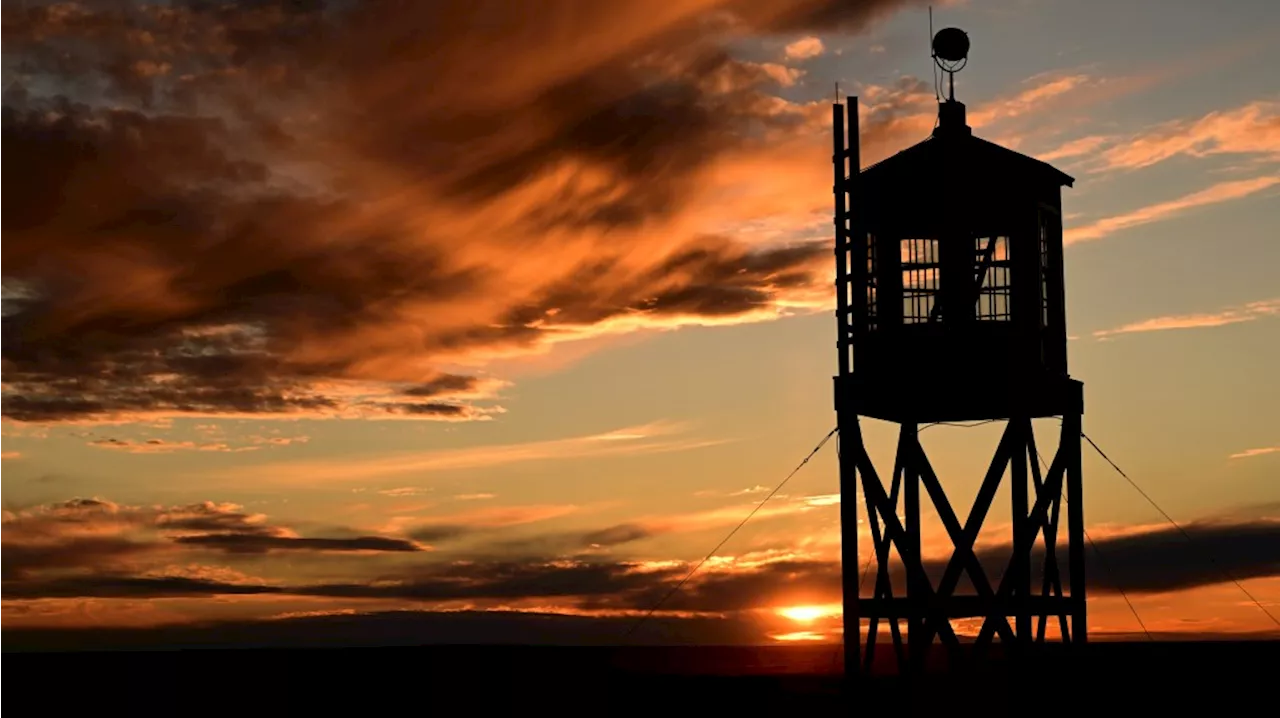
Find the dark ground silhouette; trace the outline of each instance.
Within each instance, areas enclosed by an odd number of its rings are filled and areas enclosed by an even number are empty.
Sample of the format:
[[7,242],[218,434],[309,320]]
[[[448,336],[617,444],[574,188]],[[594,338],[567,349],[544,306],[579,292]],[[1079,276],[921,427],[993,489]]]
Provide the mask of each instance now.
[[327,714],[397,708],[426,713],[483,713],[495,708],[604,715],[659,711],[674,715],[733,711],[751,715],[782,709],[794,715],[823,710],[907,708],[908,714],[950,706],[956,715],[1075,714],[1091,709],[1105,715],[1117,710],[1220,710],[1238,706],[1255,711],[1273,703],[1274,666],[1280,665],[1280,641],[1147,642],[1143,643],[1094,643],[1080,661],[1027,661],[911,680],[884,677],[864,681],[848,692],[840,682],[839,646],[699,647],[585,647],[445,646],[348,649],[134,651],[102,653],[7,653],[5,686],[12,706],[100,707],[127,704],[131,713],[247,712],[257,715],[318,709]]

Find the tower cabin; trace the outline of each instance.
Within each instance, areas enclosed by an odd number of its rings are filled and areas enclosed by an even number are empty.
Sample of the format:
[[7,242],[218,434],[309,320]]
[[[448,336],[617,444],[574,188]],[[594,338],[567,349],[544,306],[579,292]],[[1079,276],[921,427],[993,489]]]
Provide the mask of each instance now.
[[902,423],[1054,416],[1080,409],[1082,385],[1068,377],[1064,299],[1061,188],[1072,185],[1073,178],[1045,163],[975,136],[966,121],[965,106],[953,98],[940,103],[937,126],[929,138],[849,177],[847,284],[848,371],[838,392],[857,414]]

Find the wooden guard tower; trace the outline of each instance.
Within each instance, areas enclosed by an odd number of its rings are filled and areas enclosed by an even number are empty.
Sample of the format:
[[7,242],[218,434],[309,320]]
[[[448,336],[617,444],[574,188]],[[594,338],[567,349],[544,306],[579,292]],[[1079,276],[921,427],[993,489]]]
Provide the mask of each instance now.
[[[1080,448],[1083,385],[1068,375],[1064,300],[1061,188],[1074,180],[1050,165],[973,136],[962,104],[954,99],[954,75],[949,99],[940,102],[938,123],[930,138],[861,171],[856,97],[833,105],[836,276],[839,370],[835,385],[842,505],[846,674],[870,671],[878,635],[887,627],[901,672],[922,670],[935,641],[958,651],[962,643],[948,619],[980,619],[981,630],[969,651],[984,653],[997,635],[1006,655],[1045,641],[1050,618],[1063,642],[1082,644],[1086,638]],[[957,515],[917,436],[922,424],[998,419],[1007,422],[968,517]],[[973,545],[1006,473],[1010,481],[1012,529],[1010,558],[996,586],[975,555]],[[944,571],[927,575],[921,553],[921,487],[954,544]],[[882,479],[862,444],[861,416],[900,424],[895,464]],[[859,597],[860,573],[856,532],[860,483],[873,545],[874,587]],[[968,39],[962,31],[946,28],[934,37],[935,60],[950,74],[967,58]],[[1031,427],[1034,418],[1060,417],[1062,439],[1043,474]],[[1057,543],[1065,482],[1068,545]],[[956,593],[962,575],[967,575],[974,593]],[[865,652],[858,628],[863,617],[869,622]]]

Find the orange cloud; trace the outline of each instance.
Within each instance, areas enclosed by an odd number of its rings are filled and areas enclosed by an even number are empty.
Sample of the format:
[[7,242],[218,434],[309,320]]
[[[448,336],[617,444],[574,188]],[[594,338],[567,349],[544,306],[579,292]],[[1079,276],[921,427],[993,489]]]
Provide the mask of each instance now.
[[987,103],[968,114],[969,124],[976,128],[982,127],[1036,112],[1048,111],[1047,102],[1084,86],[1092,79],[1084,74],[1061,75],[1052,73],[1031,77],[1023,82],[1027,87],[1014,95]]
[[775,63],[762,63],[758,67],[777,83],[784,87],[792,87],[805,74],[803,70],[789,67]]
[[1052,150],[1035,154],[1037,158],[1045,162],[1054,162],[1058,160],[1077,157],[1087,155],[1091,155],[1112,141],[1110,137],[1098,135],[1090,135],[1067,142]]
[[1048,151],[1037,153],[1037,158],[1047,161],[1076,158],[1082,168],[1091,172],[1140,169],[1180,156],[1201,158],[1222,155],[1241,155],[1265,162],[1280,159],[1280,103],[1273,101],[1255,101],[1236,108],[1212,112],[1193,120],[1178,120],[1162,123],[1136,133],[1109,135],[1090,135],[1074,139]]
[[[805,133],[823,108],[785,102],[770,91],[799,77],[795,69],[739,62],[726,55],[726,42],[763,34],[858,31],[900,5],[899,0],[684,0],[660,5],[630,0],[591,9],[560,0],[517,12],[459,1],[409,6],[377,0],[340,8],[254,8],[230,15],[205,6],[80,8],[73,23],[48,6],[27,8],[10,17],[9,51],[22,56],[31,78],[10,89],[4,128],[14,147],[42,148],[5,154],[5,167],[30,179],[8,197],[5,214],[7,326],[4,416],[16,421],[126,421],[170,416],[396,418],[466,421],[490,418],[502,408],[477,404],[438,370],[542,351],[552,343],[649,328],[775,319],[826,285],[826,246],[794,238],[787,246],[758,246],[724,233],[750,201],[706,203],[707,174],[774,146],[778,137]],[[86,86],[104,87],[102,98],[78,92]],[[67,47],[65,57],[48,54],[49,43]]]
[[1241,452],[1230,455],[1228,458],[1233,459],[1248,458],[1276,453],[1280,453],[1280,446],[1265,447],[1249,449]]
[[540,522],[565,516],[580,510],[580,505],[538,505],[491,507],[453,514],[443,517],[434,517],[428,520],[410,517],[395,517],[384,530],[389,533],[408,533],[428,542],[437,536],[442,527],[453,533],[457,531],[471,531],[484,528],[502,528]]
[[[649,516],[636,519],[637,523],[653,533],[692,532],[737,525],[760,503],[756,501],[748,504],[735,504],[707,510],[664,516]],[[760,507],[752,517],[752,522],[757,523],[768,519],[799,515],[838,505],[839,495],[823,495],[787,500],[779,496]]]
[[398,487],[396,488],[386,489],[377,491],[378,494],[395,498],[420,495],[429,492],[430,488],[406,487]]
[[1179,155],[1198,157],[1222,154],[1251,154],[1273,159],[1280,159],[1280,102],[1258,101],[1230,110],[1212,112],[1195,121],[1175,121],[1158,126],[1137,136],[1119,139],[1115,145],[1101,154],[1099,169],[1136,169],[1150,166]]
[[794,41],[786,45],[784,49],[784,54],[788,59],[799,60],[809,59],[820,55],[824,53],[825,47],[820,38],[812,36],[808,36]]
[[1189,210],[1250,196],[1271,188],[1280,183],[1280,177],[1267,176],[1241,180],[1225,181],[1179,198],[1147,206],[1122,214],[1094,221],[1083,226],[1067,228],[1064,232],[1064,243],[1069,244],[1099,239],[1130,228],[1171,218]]
[[1094,331],[1093,336],[1098,337],[1107,337],[1119,334],[1193,328],[1213,327],[1250,321],[1280,315],[1280,298],[1249,303],[1242,306],[1225,309],[1218,312],[1162,316],[1124,325],[1113,329]]

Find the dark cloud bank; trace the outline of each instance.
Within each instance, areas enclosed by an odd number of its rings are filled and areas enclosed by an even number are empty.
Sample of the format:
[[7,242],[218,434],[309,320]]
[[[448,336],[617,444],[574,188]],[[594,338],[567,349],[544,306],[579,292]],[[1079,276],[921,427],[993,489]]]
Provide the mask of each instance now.
[[[377,563],[385,558],[420,551],[420,544],[393,537],[303,538],[225,505],[207,504],[169,509],[125,510],[103,501],[78,501],[6,519],[3,548],[5,612],[21,613],[37,599],[125,599],[269,596],[327,600],[331,606],[358,600],[361,610],[376,612],[379,601],[395,607],[460,605],[497,608],[530,601],[575,612],[632,612],[650,610],[689,569],[683,565],[647,565],[599,553],[604,544],[622,546],[648,535],[636,525],[623,525],[586,533],[552,534],[528,543],[524,552],[507,553],[512,545],[499,539],[468,555],[423,553],[411,562]],[[1280,522],[1261,519],[1236,522],[1199,522],[1185,526],[1190,542],[1173,528],[1100,539],[1086,557],[1092,595],[1124,591],[1131,595],[1167,592],[1239,580],[1280,575]],[[747,568],[704,572],[663,605],[664,611],[684,613],[662,617],[677,641],[750,627],[739,636],[759,637],[763,629],[735,612],[762,607],[839,601],[840,566],[828,561],[784,558]],[[291,635],[289,626],[332,625],[339,631],[330,639],[339,643],[366,620],[376,627],[407,621],[444,640],[472,634],[475,641],[524,641],[564,628],[563,641],[575,642],[597,630],[595,642],[618,639],[611,631],[631,618],[596,616],[550,618],[525,615],[418,614],[397,612],[388,617],[350,616],[262,623],[263,636],[254,640],[248,624],[217,635],[228,641],[269,641]],[[218,559],[235,566],[280,551],[356,558],[369,566],[350,573],[367,577],[347,582],[228,581],[217,574],[159,575],[147,571],[146,559],[172,560],[174,551],[184,552],[180,563]],[[214,640],[205,628],[158,628],[159,633],[98,631],[94,635],[141,641],[146,636],[187,636],[182,641]],[[990,577],[997,583],[1008,552],[988,549],[979,556]],[[122,523],[146,528],[109,536],[101,528]],[[538,626],[506,634],[504,625]],[[935,580],[945,567],[937,563],[928,567]],[[901,577],[895,570],[892,581],[901,589]],[[687,622],[691,632],[675,630]]]

